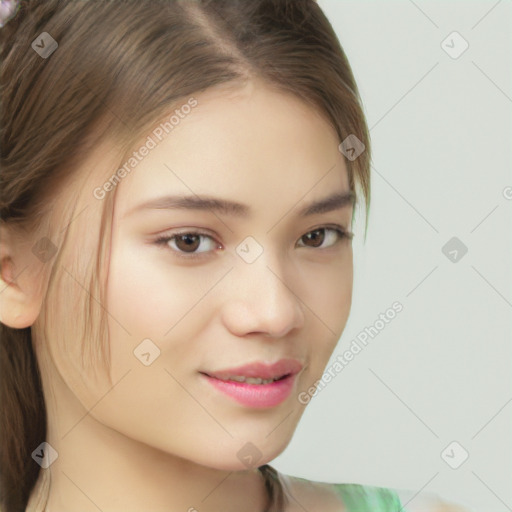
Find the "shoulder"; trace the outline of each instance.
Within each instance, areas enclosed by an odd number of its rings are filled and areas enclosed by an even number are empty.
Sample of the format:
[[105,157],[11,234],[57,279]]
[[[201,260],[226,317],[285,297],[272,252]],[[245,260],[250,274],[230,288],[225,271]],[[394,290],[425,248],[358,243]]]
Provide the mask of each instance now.
[[443,500],[437,494],[426,492],[420,492],[409,490],[400,490],[374,486],[351,483],[336,484],[309,480],[293,476],[280,474],[288,504],[285,512],[303,512],[305,508],[310,512],[395,512],[399,510],[403,512],[476,512],[460,505]]

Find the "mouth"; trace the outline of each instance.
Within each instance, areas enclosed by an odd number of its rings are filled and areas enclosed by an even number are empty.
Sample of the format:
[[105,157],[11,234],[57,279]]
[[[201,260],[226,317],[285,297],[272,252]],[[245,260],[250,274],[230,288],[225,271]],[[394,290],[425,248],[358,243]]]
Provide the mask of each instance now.
[[201,372],[209,376],[217,379],[226,381],[230,380],[240,382],[245,382],[249,384],[263,384],[272,382],[297,373],[301,370],[303,366],[298,360],[289,358],[290,359],[281,359],[271,364],[259,361],[232,368],[215,371]]
[[206,373],[200,372],[202,375],[222,381],[227,382],[232,382],[245,383],[251,385],[265,385],[270,384],[274,382],[280,381],[292,375],[291,373],[278,377],[274,378],[270,378],[266,379],[258,377],[236,376],[231,376],[224,378],[217,377]]
[[283,359],[271,365],[260,363],[255,363],[236,368],[213,372],[200,372],[204,380],[214,388],[238,403],[251,408],[270,408],[279,405],[289,397],[294,385],[297,375],[302,368],[302,364],[292,359]]

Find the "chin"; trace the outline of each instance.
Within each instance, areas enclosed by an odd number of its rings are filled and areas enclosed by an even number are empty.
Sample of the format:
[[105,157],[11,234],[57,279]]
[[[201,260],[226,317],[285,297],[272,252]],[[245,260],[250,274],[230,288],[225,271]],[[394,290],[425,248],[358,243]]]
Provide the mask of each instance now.
[[253,441],[243,441],[237,440],[231,443],[231,446],[226,445],[218,446],[216,450],[212,452],[211,448],[205,447],[205,451],[208,455],[207,460],[200,456],[194,459],[196,463],[205,466],[224,471],[243,471],[252,470],[258,467],[269,463],[284,451],[290,440],[288,438],[280,440],[279,444],[274,441],[273,443],[266,439],[259,442],[258,438]]

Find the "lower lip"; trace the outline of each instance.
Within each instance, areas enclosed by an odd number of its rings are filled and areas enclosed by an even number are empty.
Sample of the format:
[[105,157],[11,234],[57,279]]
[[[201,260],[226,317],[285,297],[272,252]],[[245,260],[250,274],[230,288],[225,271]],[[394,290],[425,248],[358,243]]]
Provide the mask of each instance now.
[[289,396],[292,390],[295,379],[295,374],[274,382],[267,384],[251,384],[233,381],[225,381],[203,374],[207,381],[218,390],[229,396],[239,403],[245,406],[255,408],[269,408],[277,406],[286,400]]

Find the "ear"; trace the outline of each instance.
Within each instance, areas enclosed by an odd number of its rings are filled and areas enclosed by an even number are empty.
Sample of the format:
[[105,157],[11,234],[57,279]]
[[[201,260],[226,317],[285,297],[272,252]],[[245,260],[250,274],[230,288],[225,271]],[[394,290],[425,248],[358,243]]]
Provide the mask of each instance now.
[[5,225],[1,223],[0,228],[0,321],[5,325],[12,328],[19,329],[31,326],[38,317],[42,303],[39,291],[39,287],[34,281],[34,269],[29,268],[34,261],[27,257],[24,263],[13,245],[13,238]]

